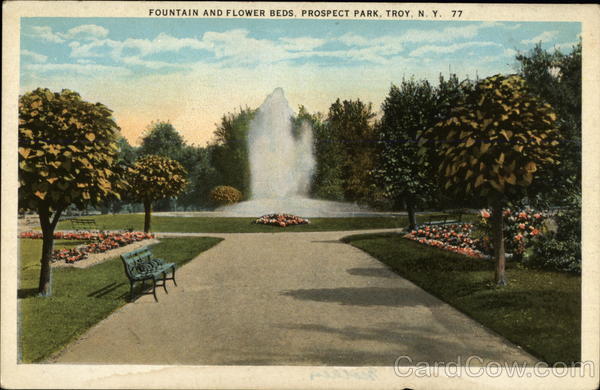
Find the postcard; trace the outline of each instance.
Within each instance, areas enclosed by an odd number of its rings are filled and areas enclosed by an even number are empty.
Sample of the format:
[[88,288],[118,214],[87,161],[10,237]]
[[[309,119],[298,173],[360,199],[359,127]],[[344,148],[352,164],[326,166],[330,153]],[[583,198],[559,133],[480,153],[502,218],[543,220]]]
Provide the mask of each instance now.
[[2,386],[8,388],[363,388],[597,388],[600,379],[599,262],[600,167],[598,161],[600,9],[597,5],[513,4],[202,2],[15,1],[3,3],[2,178]]

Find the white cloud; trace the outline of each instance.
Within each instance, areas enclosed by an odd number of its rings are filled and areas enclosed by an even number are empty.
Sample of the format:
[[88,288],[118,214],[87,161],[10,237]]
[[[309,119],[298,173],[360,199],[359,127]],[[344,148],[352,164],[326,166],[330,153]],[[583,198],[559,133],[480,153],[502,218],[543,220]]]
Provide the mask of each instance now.
[[450,45],[439,46],[433,45],[428,45],[422,46],[414,50],[410,54],[410,56],[417,57],[421,56],[428,53],[444,54],[456,52],[456,51],[471,47],[486,47],[495,46],[499,47],[502,45],[492,42],[467,42],[463,43],[459,43]]
[[59,35],[66,39],[72,39],[77,38],[86,39],[103,38],[107,36],[109,32],[109,30],[103,27],[96,25],[91,24],[89,25],[81,25],[70,29],[65,33]]
[[150,69],[173,68],[184,68],[188,66],[187,64],[170,63],[161,61],[152,61],[144,60],[134,56],[124,57],[121,59],[124,64],[131,65],[137,65],[146,67]]
[[484,23],[479,25],[471,25],[460,27],[447,27],[442,30],[436,29],[411,29],[400,35],[392,35],[382,36],[374,39],[370,39],[353,33],[347,33],[336,39],[348,46],[370,46],[379,45],[389,47],[400,47],[403,42],[417,43],[426,42],[446,42],[461,39],[467,39],[475,37],[481,28],[490,27],[492,26]]
[[477,25],[473,24],[465,26],[459,27],[448,27],[441,30],[436,29],[420,30],[416,29],[410,30],[401,35],[398,39],[409,42],[447,42],[459,39],[469,39],[475,37],[481,28],[491,27],[491,26],[484,24]]
[[66,41],[57,34],[53,32],[51,27],[47,26],[33,26],[31,29],[31,33],[28,33],[28,35],[39,39],[43,41],[55,43],[62,43]]
[[517,51],[511,48],[507,48],[503,50],[503,55],[507,57],[514,57],[517,53]]
[[86,59],[78,59],[76,62],[79,64],[93,64],[94,62],[94,61]]
[[559,33],[559,31],[546,31],[530,39],[524,40],[521,41],[522,44],[535,44],[541,41],[546,42],[556,37]]
[[114,41],[109,39],[101,40],[94,39],[88,43],[83,44],[77,41],[69,42],[69,47],[71,48],[71,52],[70,56],[74,58],[99,57],[104,55],[107,53],[102,53],[97,49],[108,48],[110,53],[116,49],[121,47],[123,45],[118,41]]
[[580,41],[575,41],[573,42],[561,43],[554,45],[554,48],[564,53],[570,53],[575,45],[576,47],[579,42]]
[[197,49],[208,49],[211,45],[195,38],[177,38],[161,32],[154,40],[144,39],[129,38],[123,41],[119,41],[108,39],[95,39],[83,44],[75,40],[68,45],[72,48],[70,56],[75,58],[98,57],[109,54],[115,60],[131,57],[142,57],[153,54],[164,52],[176,52],[184,48]]
[[41,74],[54,73],[63,73],[87,76],[97,76],[100,74],[109,74],[115,76],[127,76],[132,73],[129,69],[122,67],[93,64],[66,64],[49,63],[45,64],[29,64],[24,66],[25,69],[32,72],[37,72]]
[[309,37],[289,38],[283,37],[278,40],[284,43],[283,47],[287,50],[296,51],[301,51],[312,50],[325,44],[327,40]]
[[31,58],[33,61],[41,63],[46,62],[48,58],[47,56],[40,54],[27,50],[22,50],[20,55],[25,56]]

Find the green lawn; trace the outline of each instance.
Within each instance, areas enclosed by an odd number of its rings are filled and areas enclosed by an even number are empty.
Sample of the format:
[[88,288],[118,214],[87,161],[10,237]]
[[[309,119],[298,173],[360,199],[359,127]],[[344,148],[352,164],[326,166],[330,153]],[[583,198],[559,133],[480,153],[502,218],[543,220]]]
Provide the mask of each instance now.
[[[194,232],[217,233],[257,233],[327,231],[344,230],[399,228],[405,227],[407,223],[407,217],[323,218],[310,218],[311,224],[291,226],[284,228],[268,225],[253,224],[254,218],[203,217],[166,217],[152,216],[152,232]],[[138,214],[118,214],[116,215],[102,215],[82,218],[94,218],[99,229],[115,230],[131,228],[138,231],[143,230],[144,215]],[[57,230],[68,230],[72,229],[70,221],[61,221],[58,225]]]
[[429,247],[401,238],[399,234],[371,235],[348,236],[345,241],[365,251],[389,266],[399,274],[493,330],[550,364],[561,361],[568,364],[580,361],[581,339],[581,277],[570,274],[548,271],[526,269],[515,263],[507,263],[508,286],[498,288],[492,283],[494,266],[492,260],[479,260]]
[[[41,361],[73,340],[99,321],[106,317],[117,308],[125,304],[129,295],[129,283],[125,275],[122,263],[118,257],[85,269],[69,268],[53,268],[52,281],[53,297],[45,298],[36,296],[40,268],[39,263],[42,240],[19,239],[20,256],[18,301],[19,325],[19,346],[20,360],[25,363]],[[222,239],[214,238],[168,238],[152,247],[155,255],[181,265],[192,259],[199,253],[217,244]],[[55,249],[75,246],[82,243],[73,241],[56,240]]]

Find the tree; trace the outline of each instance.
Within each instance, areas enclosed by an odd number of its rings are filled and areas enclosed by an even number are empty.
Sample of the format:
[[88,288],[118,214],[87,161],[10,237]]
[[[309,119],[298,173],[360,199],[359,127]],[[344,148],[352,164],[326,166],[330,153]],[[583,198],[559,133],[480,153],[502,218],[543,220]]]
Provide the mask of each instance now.
[[542,49],[541,44],[537,44],[534,48],[527,53],[519,53],[516,57],[519,68],[519,73],[524,77],[532,91],[553,107],[557,115],[557,125],[564,141],[560,145],[559,151],[561,164],[554,167],[554,174],[546,182],[546,189],[543,193],[543,200],[555,204],[574,204],[581,193],[581,121],[582,99],[581,58],[582,47],[580,41],[569,54],[564,54],[557,50],[552,52]]
[[417,206],[433,193],[433,182],[431,178],[428,161],[419,159],[418,138],[422,132],[432,126],[435,112],[435,98],[434,91],[430,84],[426,81],[403,80],[400,86],[392,85],[389,93],[382,105],[383,116],[377,129],[378,136],[377,151],[378,160],[373,174],[383,189],[386,196],[394,200],[397,205],[401,200],[405,203],[409,218],[409,228],[413,230],[416,226],[415,210]]
[[139,151],[139,155],[158,155],[168,157],[175,160],[179,160],[180,157],[185,144],[184,140],[171,123],[162,121],[154,121],[146,129],[142,137],[142,141]]
[[495,280],[498,285],[506,285],[502,207],[511,201],[520,199],[525,195],[524,189],[535,191],[534,183],[539,184],[541,174],[551,166],[558,163],[558,151],[560,135],[555,125],[556,115],[549,104],[543,102],[529,91],[523,78],[517,75],[504,76],[496,75],[480,81],[462,103],[453,109],[449,118],[439,122],[423,134],[423,146],[435,145],[441,156],[439,171],[445,182],[445,188],[459,196],[476,196],[487,201],[492,207],[492,224],[494,253],[496,264]]
[[339,146],[338,150],[341,157],[341,175],[345,199],[355,201],[367,199],[371,191],[371,181],[370,173],[374,166],[374,139],[373,120],[375,116],[371,104],[365,104],[359,98],[355,101],[337,99],[330,107],[327,120],[331,137]]
[[247,198],[250,192],[250,174],[247,139],[250,123],[255,114],[256,110],[247,108],[241,109],[239,113],[230,113],[223,116],[221,121],[214,133],[215,137],[212,152],[212,164],[219,174],[219,184],[231,186],[239,189]]
[[151,228],[151,219],[152,203],[155,201],[176,196],[184,190],[188,183],[186,170],[176,161],[163,156],[153,155],[147,155],[139,158],[128,171],[127,178],[129,184],[131,196],[143,203],[145,212],[144,228],[144,232],[149,232]]
[[119,149],[118,160],[128,163],[132,163],[136,160],[138,152],[137,148],[130,145],[126,138],[121,136],[117,142]]
[[218,175],[216,170],[211,163],[211,155],[214,147],[197,147],[193,146],[186,146],[182,154],[181,164],[189,173],[189,178],[190,182],[185,191],[178,198],[178,203],[187,208],[196,206],[205,207],[211,205],[210,196],[210,190],[217,185]]
[[43,296],[51,296],[51,266],[54,230],[62,213],[71,203],[82,209],[89,204],[95,205],[104,199],[111,196],[119,198],[119,193],[126,185],[115,171],[119,130],[112,117],[112,111],[100,103],[90,103],[85,101],[75,92],[65,89],[59,93],[53,92],[48,89],[38,88],[19,97],[19,206],[38,212],[43,235],[43,240],[39,286],[39,293]]
[[302,122],[308,122],[313,132],[314,150],[316,165],[311,188],[311,195],[318,198],[339,201],[344,199],[343,185],[341,175],[341,171],[342,157],[340,148],[341,146],[332,133],[322,114],[318,113],[310,114],[302,104],[299,108],[298,114],[294,119],[294,129],[301,127]]

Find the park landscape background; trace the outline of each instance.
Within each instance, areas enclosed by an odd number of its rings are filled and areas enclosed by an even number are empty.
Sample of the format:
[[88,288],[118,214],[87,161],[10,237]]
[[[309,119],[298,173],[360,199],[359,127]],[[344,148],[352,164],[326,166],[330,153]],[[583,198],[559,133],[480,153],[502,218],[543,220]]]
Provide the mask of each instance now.
[[[581,196],[581,42],[557,49],[545,47],[543,41],[554,34],[540,35],[531,48],[511,53],[510,67],[468,77],[442,71],[429,80],[410,73],[392,81],[378,108],[365,98],[338,96],[322,111],[313,111],[299,102],[293,130],[308,122],[313,131],[316,166],[309,195],[314,198],[356,203],[377,211],[407,211],[407,217],[313,219],[309,225],[289,227],[296,231],[410,227],[406,232],[417,244],[396,235],[354,236],[346,240],[373,255],[409,279],[547,361],[577,361],[580,348]],[[106,230],[132,230],[216,232],[277,231],[278,227],[250,225],[247,219],[191,218],[184,224],[174,217],[154,217],[152,228],[139,214],[151,203],[154,211],[203,210],[252,198],[246,137],[258,105],[249,102],[221,115],[210,141],[202,147],[188,141],[169,118],[149,118],[137,140],[112,131],[112,107],[88,106],[76,92],[39,89],[23,93],[20,110],[20,167],[22,171],[19,205],[23,212],[31,210],[49,219],[59,206],[63,215],[97,212],[96,223]],[[25,362],[43,359],[125,302],[122,286],[101,290],[120,271],[117,259],[98,269],[54,271],[56,290],[51,299],[36,296],[45,290],[42,279],[36,289],[39,255],[53,251],[22,238],[20,295],[22,312],[21,344]],[[101,180],[74,174],[73,184],[61,183],[59,171],[40,174],[40,162],[31,156],[38,148],[56,170],[64,169],[65,147],[72,156],[80,152],[80,144],[49,150],[52,145],[41,146],[34,131],[43,134],[46,123],[67,122],[84,143],[105,146],[93,167],[105,164]],[[508,277],[493,280],[494,264],[489,258],[476,259],[431,248],[423,251],[419,245],[446,246],[432,241],[431,231],[420,224],[440,218],[448,211],[464,213],[464,222],[475,222],[473,237],[483,255],[498,258],[498,241],[513,255],[506,265]],[[192,259],[193,255],[218,243],[216,239],[169,239],[157,246],[157,253],[177,253],[175,261],[182,264]],[[36,25],[31,31],[45,34],[61,44],[81,33],[101,34],[87,43],[87,51],[95,47],[116,48],[116,43],[100,42],[105,30],[83,25],[60,34]],[[55,112],[46,120],[39,118],[41,108],[63,98],[64,109],[98,110],[104,124],[91,127],[75,113]],[[47,337],[48,329],[39,326],[50,319],[61,326],[51,327],[56,337]],[[60,230],[69,226],[58,219],[46,222]],[[71,185],[79,187],[64,202],[64,191]],[[448,226],[447,234],[463,229],[463,223]],[[157,162],[154,174],[143,169]],[[73,53],[85,47],[71,42]],[[70,247],[75,243],[58,241],[55,245]],[[502,226],[500,240],[492,228]],[[35,51],[23,50],[27,56],[35,58]],[[74,293],[85,284],[86,294]],[[435,52],[429,45],[417,50]],[[35,77],[22,76],[30,85]],[[48,198],[55,205],[43,206]],[[491,221],[498,214],[502,223]],[[462,241],[459,248],[472,248]],[[66,327],[63,318],[73,318]],[[37,68],[24,66],[26,73]],[[90,161],[79,161],[85,168]]]

